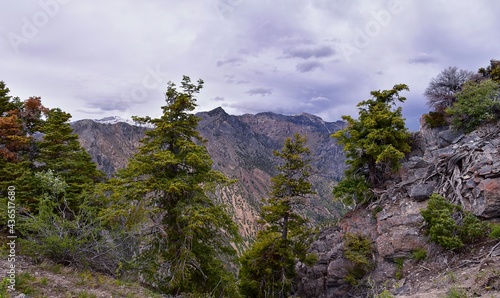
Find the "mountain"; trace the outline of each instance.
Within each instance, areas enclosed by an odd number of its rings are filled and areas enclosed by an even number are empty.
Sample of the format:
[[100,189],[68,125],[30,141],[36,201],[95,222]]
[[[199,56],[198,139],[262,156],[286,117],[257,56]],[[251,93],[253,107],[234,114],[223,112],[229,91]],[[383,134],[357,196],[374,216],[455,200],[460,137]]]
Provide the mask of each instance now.
[[[198,113],[200,120],[198,129],[203,138],[208,141],[204,144],[213,160],[213,167],[230,177],[239,180],[234,184],[221,190],[217,197],[231,208],[242,235],[247,239],[252,238],[258,228],[257,219],[261,199],[266,197],[270,188],[270,178],[276,174],[275,167],[278,161],[272,151],[281,149],[286,138],[298,133],[307,137],[312,154],[313,174],[311,178],[317,194],[311,197],[305,214],[315,222],[330,220],[338,217],[341,207],[333,203],[331,192],[334,184],[343,174],[345,166],[345,156],[340,146],[329,135],[345,126],[344,122],[326,122],[316,116],[304,113],[299,115],[287,116],[273,113],[247,114],[239,116],[229,115],[221,107],[211,111]],[[118,169],[125,167],[128,160],[140,145],[140,140],[148,128],[136,126],[116,118],[107,118],[99,120],[82,120],[72,123],[73,130],[79,135],[80,143],[90,154],[100,169],[110,176]]]

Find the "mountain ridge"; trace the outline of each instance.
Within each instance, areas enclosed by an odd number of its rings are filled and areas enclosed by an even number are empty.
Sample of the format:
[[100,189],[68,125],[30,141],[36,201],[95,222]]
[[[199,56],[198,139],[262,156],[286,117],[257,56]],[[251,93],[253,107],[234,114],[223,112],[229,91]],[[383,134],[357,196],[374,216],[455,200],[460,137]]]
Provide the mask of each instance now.
[[[318,193],[310,199],[309,208],[303,212],[315,222],[335,219],[339,214],[340,206],[332,202],[331,190],[336,181],[342,177],[345,166],[345,156],[340,146],[330,137],[331,133],[344,127],[344,122],[325,122],[320,117],[305,113],[290,116],[267,112],[255,114],[230,115],[223,108],[219,107],[210,111],[195,113],[200,119],[198,127],[201,136],[206,140],[205,145],[213,161],[213,168],[222,172],[231,178],[236,178],[238,182],[221,190],[218,196],[219,200],[229,206],[245,239],[251,240],[259,227],[257,223],[261,200],[269,194],[271,177],[277,174],[275,167],[279,161],[272,152],[281,149],[286,138],[298,133],[306,136],[311,150],[313,173],[311,180]],[[141,145],[140,141],[148,128],[132,125],[126,122],[102,123],[89,119],[72,122],[72,127],[79,136],[81,145],[87,150],[100,169],[110,176],[117,170],[126,166],[128,160]]]

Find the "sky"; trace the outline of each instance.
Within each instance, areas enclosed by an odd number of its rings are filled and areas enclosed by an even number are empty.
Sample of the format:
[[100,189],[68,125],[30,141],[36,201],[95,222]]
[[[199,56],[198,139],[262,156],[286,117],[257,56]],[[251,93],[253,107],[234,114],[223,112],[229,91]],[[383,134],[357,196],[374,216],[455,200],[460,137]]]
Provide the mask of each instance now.
[[406,83],[411,91],[401,93],[408,99],[401,105],[409,130],[418,130],[420,116],[429,111],[424,92],[432,78],[449,66],[475,71],[489,65],[489,59],[500,59],[500,1],[388,0],[187,0],[183,1],[163,0],[134,1],[130,0],[38,0],[4,1],[0,1],[0,78],[11,91],[10,95],[26,99],[32,96],[40,96],[44,105],[50,108],[58,107],[72,114],[73,120],[114,116],[128,118],[134,115],[158,117],[165,102],[164,95],[169,81],[179,84],[184,74],[193,80],[203,79],[204,86],[197,98],[197,111],[208,111],[220,106],[230,114],[237,115],[270,111],[288,115],[306,113],[317,115],[327,121],[340,121],[343,114],[357,118],[357,103],[370,98],[370,91],[391,89],[395,84]]

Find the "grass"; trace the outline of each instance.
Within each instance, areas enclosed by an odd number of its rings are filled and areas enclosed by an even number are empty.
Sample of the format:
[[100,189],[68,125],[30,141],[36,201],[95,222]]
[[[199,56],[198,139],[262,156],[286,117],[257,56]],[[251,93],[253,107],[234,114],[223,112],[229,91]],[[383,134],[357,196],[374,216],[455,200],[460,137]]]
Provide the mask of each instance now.
[[446,298],[466,298],[468,297],[466,291],[463,289],[453,287],[449,289],[447,293]]
[[[79,298],[97,298],[97,296],[95,294],[89,293],[88,292],[84,290],[85,291],[83,291],[76,293],[76,297]],[[73,295],[75,295],[74,293]]]
[[403,272],[404,258],[400,257],[401,258],[396,258],[395,257],[394,262],[396,266],[395,278],[399,280],[403,278]]
[[452,271],[448,271],[446,274],[448,277],[450,281],[450,282],[455,283],[457,280],[457,278],[454,272]]
[[490,224],[490,226],[491,230],[489,236],[492,239],[500,239],[500,224],[494,223]]
[[379,294],[374,297],[378,298],[393,298],[393,296],[386,290],[385,290]]
[[427,251],[425,249],[421,248],[416,248],[412,253],[412,258],[418,261],[425,260],[427,257]]

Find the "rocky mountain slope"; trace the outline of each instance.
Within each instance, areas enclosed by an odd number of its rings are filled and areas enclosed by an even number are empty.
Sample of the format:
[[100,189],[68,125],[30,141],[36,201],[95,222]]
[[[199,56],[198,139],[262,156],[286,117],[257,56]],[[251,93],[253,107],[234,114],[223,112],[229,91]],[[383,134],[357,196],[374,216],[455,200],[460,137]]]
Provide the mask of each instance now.
[[[391,293],[392,297],[500,297],[500,240],[485,239],[456,252],[450,252],[430,242],[424,231],[424,222],[419,210],[426,208],[429,195],[437,193],[460,205],[483,220],[493,222],[500,222],[500,124],[483,127],[469,134],[462,134],[445,128],[431,129],[424,126],[414,139],[413,150],[385,189],[376,190],[379,200],[348,213],[337,226],[322,231],[319,238],[311,247],[311,251],[319,256],[319,262],[311,268],[299,263],[299,285],[298,292],[300,297],[370,297],[385,290]],[[345,279],[352,264],[344,256],[347,233],[366,235],[374,247],[372,258],[376,267],[359,287],[352,287]],[[415,260],[413,252],[425,250],[427,257],[423,260]],[[453,293],[462,293],[462,296],[452,296]]]
[[[270,178],[276,174],[274,166],[279,162],[273,155],[273,150],[281,149],[286,138],[298,133],[306,136],[312,153],[314,173],[312,177],[312,182],[318,194],[310,199],[308,208],[304,212],[316,222],[336,218],[340,207],[332,202],[331,192],[333,185],[343,174],[345,163],[345,156],[341,149],[329,135],[342,128],[344,123],[340,121],[332,123],[324,121],[320,118],[309,114],[287,116],[271,113],[262,113],[255,115],[234,116],[227,114],[221,107],[211,111],[196,114],[201,118],[198,129],[206,142],[206,146],[214,162],[214,167],[232,178],[238,179],[237,183],[221,190],[219,198],[229,205],[244,237],[248,239],[254,236],[258,226],[256,222],[261,199],[267,196],[270,185]],[[90,154],[101,170],[111,175],[118,169],[126,166],[128,160],[138,147],[146,129],[121,122],[108,124],[90,120],[81,120],[71,124],[79,137],[81,144]]]

